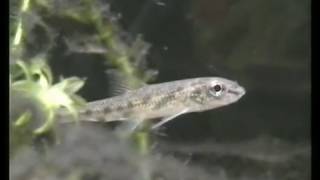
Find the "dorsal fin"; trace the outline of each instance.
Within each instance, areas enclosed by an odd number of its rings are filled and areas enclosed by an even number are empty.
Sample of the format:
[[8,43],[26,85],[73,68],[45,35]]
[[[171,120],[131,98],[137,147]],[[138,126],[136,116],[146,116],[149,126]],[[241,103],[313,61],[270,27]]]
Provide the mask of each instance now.
[[[113,69],[110,69],[106,71],[107,76],[108,76],[110,87],[110,91],[111,95],[115,95],[113,96],[124,94],[136,89],[137,89],[137,87],[133,87],[130,83],[128,77],[127,78],[124,74],[117,70]],[[145,83],[141,83],[140,82],[139,87],[142,87],[146,85]]]

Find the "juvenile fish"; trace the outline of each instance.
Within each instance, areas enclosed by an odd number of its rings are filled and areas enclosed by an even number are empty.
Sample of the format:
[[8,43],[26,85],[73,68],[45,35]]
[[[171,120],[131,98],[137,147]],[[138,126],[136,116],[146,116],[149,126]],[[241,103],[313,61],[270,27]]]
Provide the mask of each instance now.
[[195,78],[148,85],[136,90],[129,91],[121,95],[101,100],[90,102],[80,113],[80,119],[84,121],[101,121],[105,122],[116,121],[132,121],[138,124],[145,120],[159,118],[163,119],[151,128],[156,128],[182,114],[193,112],[200,112],[228,105],[237,101],[245,94],[245,89],[236,82],[224,78],[216,77],[204,77],[202,78]]

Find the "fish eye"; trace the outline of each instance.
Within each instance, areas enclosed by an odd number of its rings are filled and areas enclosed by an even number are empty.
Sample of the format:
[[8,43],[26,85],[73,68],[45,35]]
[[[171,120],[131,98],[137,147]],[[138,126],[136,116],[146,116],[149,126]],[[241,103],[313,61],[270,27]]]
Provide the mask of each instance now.
[[222,95],[224,88],[221,84],[216,84],[212,86],[209,88],[209,93],[214,96],[217,97]]
[[216,85],[212,88],[217,92],[221,91],[222,89],[222,87],[221,86],[217,84],[218,85]]

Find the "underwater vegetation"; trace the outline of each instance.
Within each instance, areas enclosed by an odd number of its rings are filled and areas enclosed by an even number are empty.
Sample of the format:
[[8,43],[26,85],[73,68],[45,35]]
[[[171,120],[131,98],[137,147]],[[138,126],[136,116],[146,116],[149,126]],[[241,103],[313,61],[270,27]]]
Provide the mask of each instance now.
[[139,153],[132,145],[117,136],[112,132],[97,126],[92,127],[70,128],[64,127],[62,132],[58,133],[64,137],[60,144],[48,149],[45,156],[32,148],[25,148],[10,161],[10,179],[18,179],[117,179],[166,179],[170,180],[179,179],[189,180],[194,179],[204,180],[215,179],[219,180],[256,179],[260,180],[277,179],[293,179],[298,176],[304,179],[310,178],[305,173],[303,169],[308,167],[308,163],[310,147],[300,144],[292,144],[284,142],[268,137],[264,137],[247,142],[241,143],[237,143],[223,144],[208,142],[204,144],[188,145],[171,144],[158,142],[161,145],[155,145],[156,150],[152,153],[144,154]]
[[[229,180],[252,179],[258,180],[285,179],[311,179],[309,123],[310,113],[310,48],[308,2],[293,1],[241,0],[237,1],[215,0],[143,0],[139,1],[115,0],[10,0],[10,179],[69,179],[170,180],[199,180],[214,179]],[[118,123],[82,123],[77,121],[78,112],[87,102],[112,96],[120,93],[129,88],[135,89],[146,83],[161,82],[185,78],[217,75],[239,81],[248,91],[245,98],[231,107],[211,112],[183,116],[156,131],[148,131],[148,124],[128,137],[118,136],[117,131]],[[61,123],[56,114],[62,109],[71,115],[72,123]]]
[[[65,9],[57,7],[62,3],[52,1],[23,1],[16,4],[21,3],[21,10],[17,14],[15,20],[10,25],[13,38],[11,45],[11,72],[10,77],[12,94],[14,99],[12,102],[20,104],[19,100],[24,101],[28,99],[38,106],[46,118],[41,121],[46,121],[43,125],[33,130],[33,134],[42,134],[52,129],[54,125],[56,111],[62,107],[66,108],[76,119],[77,113],[77,108],[85,104],[84,99],[75,94],[85,83],[83,78],[71,77],[66,79],[60,78],[59,80],[53,75],[50,65],[51,51],[56,51],[55,42],[61,36],[63,36],[63,40],[67,47],[68,54],[74,51],[78,51],[89,54],[96,53],[95,49],[104,48],[99,53],[104,60],[106,65],[111,66],[106,73],[111,74],[123,83],[132,88],[138,87],[153,77],[154,71],[145,68],[145,58],[149,45],[143,41],[140,36],[130,41],[121,36],[123,33],[116,23],[115,17],[109,10],[108,6],[99,6],[99,2],[89,1],[83,1],[77,6],[73,6]],[[39,112],[32,112],[27,111],[12,119],[17,119],[13,127],[23,126]],[[56,23],[61,19],[67,23],[74,23],[74,25],[82,27],[84,29],[77,29],[76,34],[72,31],[76,29],[68,29],[68,26],[60,30]],[[12,103],[12,115],[17,114],[18,108]],[[67,31],[60,34],[59,31]],[[17,94],[22,97],[14,96]],[[97,46],[97,48],[93,47],[88,46]]]

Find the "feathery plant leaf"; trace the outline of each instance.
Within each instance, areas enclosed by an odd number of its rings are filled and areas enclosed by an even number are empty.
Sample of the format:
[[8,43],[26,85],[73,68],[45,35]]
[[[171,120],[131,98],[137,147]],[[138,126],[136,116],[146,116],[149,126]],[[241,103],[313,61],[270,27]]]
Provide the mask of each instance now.
[[[26,94],[32,97],[42,105],[44,112],[46,112],[47,118],[45,123],[34,131],[35,134],[40,134],[45,132],[52,128],[55,121],[55,115],[57,110],[61,108],[66,108],[71,115],[76,119],[78,110],[81,107],[86,103],[84,99],[79,96],[75,94],[84,84],[84,80],[80,79],[76,77],[72,77],[65,79],[61,79],[59,83],[53,84],[53,79],[51,71],[49,67],[42,59],[37,59],[28,64],[22,61],[17,61],[15,65],[15,71],[11,71],[11,86],[12,90],[18,91]],[[25,118],[26,119],[31,117],[31,113],[30,115],[26,112],[21,115],[18,119],[15,124],[18,125],[24,124],[21,122],[26,122]],[[17,74],[24,76],[20,79],[14,79],[19,76]]]
[[14,125],[16,126],[20,126],[24,125],[24,124],[29,122],[31,118],[31,113],[28,111],[27,111],[23,113],[16,121]]

